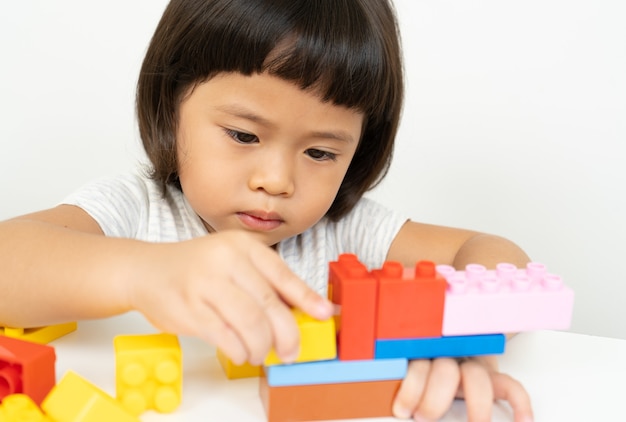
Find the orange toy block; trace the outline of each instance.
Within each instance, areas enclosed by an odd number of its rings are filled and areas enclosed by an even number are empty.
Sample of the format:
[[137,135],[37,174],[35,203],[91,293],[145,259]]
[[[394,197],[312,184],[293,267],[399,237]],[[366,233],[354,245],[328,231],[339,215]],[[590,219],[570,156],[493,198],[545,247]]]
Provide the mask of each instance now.
[[114,338],[114,344],[116,360],[116,397],[131,414],[138,415],[150,408],[162,413],[172,412],[178,407],[182,399],[182,355],[178,339],[175,335],[167,334],[153,334],[149,335],[121,335]]
[[[300,336],[300,352],[295,362],[305,362],[334,359],[337,355],[336,334],[334,319],[332,318],[322,321],[316,319],[297,309],[291,309],[298,327]],[[283,363],[282,362],[273,348],[265,359],[264,364],[269,366]]]
[[10,337],[29,341],[42,344],[46,344],[67,334],[76,330],[77,326],[77,322],[70,322],[68,323],[58,324],[54,325],[34,328],[20,328],[0,327],[0,334]]
[[8,337],[0,336],[0,401],[6,396],[13,394],[25,394],[31,397],[39,405],[55,384],[56,380],[55,365],[56,357],[54,348],[50,346]]
[[340,305],[340,315],[338,327],[338,355],[340,360],[374,359],[375,331],[377,309],[377,280],[370,274],[365,266],[352,254],[341,254],[337,262],[331,262],[329,269],[329,286],[331,294],[330,300],[335,304]]
[[379,281],[378,310],[376,329],[376,339],[383,339],[441,337],[442,333],[445,292],[447,284],[444,278],[437,274],[435,264],[429,261],[421,261],[416,264],[415,269],[405,268],[398,262],[385,262],[382,269],[371,271]]
[[69,371],[51,391],[42,403],[41,407],[47,416],[56,422],[139,422],[138,418],[127,412],[119,402],[74,372]]
[[340,419],[392,416],[392,405],[394,397],[400,386],[402,380],[364,382],[273,387],[268,386],[266,376],[261,376],[259,385],[261,398],[267,417],[268,422],[288,422]]
[[228,379],[235,379],[257,377],[261,376],[262,367],[258,365],[253,365],[247,362],[241,365],[237,365],[232,362],[220,349],[216,349],[216,356],[219,362],[223,369],[225,374]]
[[0,422],[51,422],[51,420],[45,416],[41,410],[33,400],[29,396],[22,394],[13,394],[5,397],[0,405]]

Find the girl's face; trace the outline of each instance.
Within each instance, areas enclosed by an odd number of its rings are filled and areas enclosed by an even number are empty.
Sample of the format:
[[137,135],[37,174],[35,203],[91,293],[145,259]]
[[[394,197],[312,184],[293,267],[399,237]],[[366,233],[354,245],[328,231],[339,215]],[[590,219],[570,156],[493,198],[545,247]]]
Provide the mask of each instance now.
[[305,231],[323,217],[333,202],[359,142],[363,121],[363,114],[351,109],[322,102],[319,97],[291,83],[264,73],[247,76],[237,73],[222,73],[195,87],[183,100],[180,106],[177,136],[177,156],[181,186],[186,197],[209,231],[220,231],[230,229],[245,230],[254,234],[268,246]]

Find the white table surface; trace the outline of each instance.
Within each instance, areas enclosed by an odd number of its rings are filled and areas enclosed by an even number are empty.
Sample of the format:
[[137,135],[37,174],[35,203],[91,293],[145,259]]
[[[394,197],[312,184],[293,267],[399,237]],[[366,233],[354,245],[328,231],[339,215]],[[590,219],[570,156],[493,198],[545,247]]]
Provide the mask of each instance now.
[[[536,421],[626,421],[623,411],[626,398],[626,340],[615,339],[554,331],[541,331],[521,334],[508,342],[506,354],[501,359],[501,369],[520,380],[526,387],[532,397]],[[258,379],[227,380],[215,357],[214,348],[194,338],[181,337],[184,365],[182,405],[172,414],[160,414],[150,411],[140,417],[145,422],[210,421],[265,421],[265,415],[258,393]],[[70,368],[112,396],[115,392],[113,339],[114,335],[153,333],[154,329],[137,312],[109,319],[79,322],[77,331],[53,342],[57,356],[57,380]],[[464,403],[457,400],[442,421],[466,421]],[[512,413],[506,404],[498,403],[494,411],[493,421],[512,421]],[[393,418],[372,418],[359,421],[384,422],[397,421]]]

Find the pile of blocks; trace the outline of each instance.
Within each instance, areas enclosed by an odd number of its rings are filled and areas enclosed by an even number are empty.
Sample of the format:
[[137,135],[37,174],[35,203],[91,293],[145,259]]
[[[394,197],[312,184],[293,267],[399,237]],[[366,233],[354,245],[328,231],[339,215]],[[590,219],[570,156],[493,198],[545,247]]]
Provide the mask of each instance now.
[[[494,271],[473,263],[461,271],[427,261],[418,262],[414,268],[405,268],[397,262],[386,262],[381,269],[368,270],[353,254],[345,254],[330,264],[328,295],[338,311],[333,319],[319,321],[297,310],[293,314],[300,331],[300,353],[295,364],[283,364],[273,351],[267,356],[263,366],[235,365],[218,349],[217,356],[229,378],[260,376],[260,394],[269,422],[316,420],[390,416],[393,398],[406,374],[409,360],[443,357],[464,357],[504,353],[506,333],[546,329],[567,329],[571,320],[575,293],[558,276],[548,273],[543,264],[531,263],[523,270],[508,264],[499,264]],[[116,336],[114,340],[116,363],[116,398],[110,396],[71,370],[57,384],[55,377],[55,350],[46,343],[77,328],[75,323],[27,330],[0,328],[0,422],[100,422],[104,421],[137,422],[140,414],[150,409],[163,413],[175,411],[182,399],[182,356],[177,336],[166,334]]]
[[[261,372],[260,393],[269,422],[296,421],[391,416],[392,401],[406,373],[409,360],[443,357],[465,357],[503,353],[505,348],[505,334],[542,329],[565,329],[569,327],[573,310],[574,292],[558,276],[548,273],[544,265],[532,262],[522,270],[510,264],[499,264],[494,271],[473,263],[461,271],[427,261],[418,262],[414,268],[405,268],[397,262],[386,262],[381,269],[368,270],[353,254],[344,254],[335,262],[330,263],[328,295],[339,311],[332,323],[297,317],[302,341],[301,354],[295,364],[285,365],[272,358],[267,358]],[[239,369],[222,356],[221,361],[228,375],[233,376]],[[317,354],[308,349],[309,345],[325,345],[324,352]],[[330,350],[336,345],[337,354],[332,357]],[[247,375],[255,375],[250,367]]]
[[114,340],[116,360],[116,399],[75,373],[69,370],[57,384],[55,374],[56,357],[54,348],[44,343],[51,340],[51,333],[56,333],[56,338],[66,333],[67,325],[44,327],[20,333],[6,330],[0,337],[0,422],[102,422],[106,421],[127,422],[138,422],[140,414],[149,409],[164,413],[173,412],[182,400],[182,356],[177,337],[169,334],[137,335],[117,336]]

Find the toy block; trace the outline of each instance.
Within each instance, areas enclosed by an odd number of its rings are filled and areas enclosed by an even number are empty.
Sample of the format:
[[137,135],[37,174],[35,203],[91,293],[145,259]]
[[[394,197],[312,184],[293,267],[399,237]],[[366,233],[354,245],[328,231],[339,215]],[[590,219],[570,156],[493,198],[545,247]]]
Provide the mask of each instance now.
[[544,265],[537,263],[529,263],[525,269],[517,269],[514,265],[503,263],[497,265],[496,270],[487,270],[484,266],[475,264],[468,265],[465,270],[452,272],[446,267],[438,268],[440,273],[444,273],[448,284],[446,295],[443,322],[443,336],[456,335],[502,333],[507,333],[545,329],[569,329],[573,309],[574,291],[563,284],[561,277],[548,273]]
[[216,356],[219,362],[223,369],[225,374],[228,379],[235,379],[257,377],[261,376],[262,367],[259,365],[253,365],[247,362],[241,365],[237,365],[232,362],[220,349],[216,349]]
[[77,326],[77,322],[70,322],[68,323],[58,324],[54,325],[34,328],[20,328],[0,327],[0,333],[8,337],[16,338],[42,344],[46,344],[67,334],[76,330]]
[[29,396],[22,394],[13,394],[5,397],[0,405],[0,422],[51,422],[51,419],[47,418],[38,406]]
[[381,269],[372,271],[379,283],[378,306],[378,314],[376,328],[376,339],[435,337],[443,335],[441,330],[443,317],[444,300],[446,285],[445,279],[436,273],[435,264],[429,261],[421,261],[416,264],[415,269],[405,268],[398,262],[386,262]]
[[344,383],[403,379],[407,373],[408,359],[357,360],[343,361],[339,360],[312,362],[290,365],[276,365],[265,368],[265,375],[269,386],[285,386]]
[[[300,339],[300,352],[295,362],[303,362],[334,359],[337,355],[336,340],[336,334],[334,320],[330,318],[324,321],[318,320],[297,309],[293,309],[292,312],[299,329]],[[283,363],[273,349],[272,349],[265,359],[264,365],[268,366]]]
[[340,311],[339,323],[337,329],[338,354],[340,360],[352,360],[373,359],[374,351],[377,292],[378,288],[376,279],[372,277],[365,266],[359,262],[355,255],[349,254],[341,254],[337,262],[331,262],[329,268],[329,285],[331,294],[330,298],[333,303],[339,305]]
[[504,335],[500,334],[491,334],[487,335],[457,336],[429,338],[376,340],[376,359],[406,358],[409,359],[429,359],[441,357],[466,357],[484,355],[502,354],[504,352],[506,339]]
[[138,415],[149,409],[153,409],[161,413],[170,413],[178,407],[182,399],[182,355],[178,339],[175,335],[167,334],[152,334],[148,335],[122,335],[114,337],[114,345],[116,360],[116,397],[132,415]]
[[55,366],[56,357],[54,348],[50,346],[4,336],[0,336],[0,401],[6,396],[20,393],[28,395],[39,405],[56,383]]
[[138,418],[132,415],[116,400],[74,372],[68,371],[40,405],[47,416],[56,422],[139,422]]
[[378,381],[350,383],[272,387],[267,384],[267,379],[261,376],[259,386],[261,399],[266,413],[268,422],[288,422],[358,418],[392,416],[392,403],[402,381],[398,380]]

